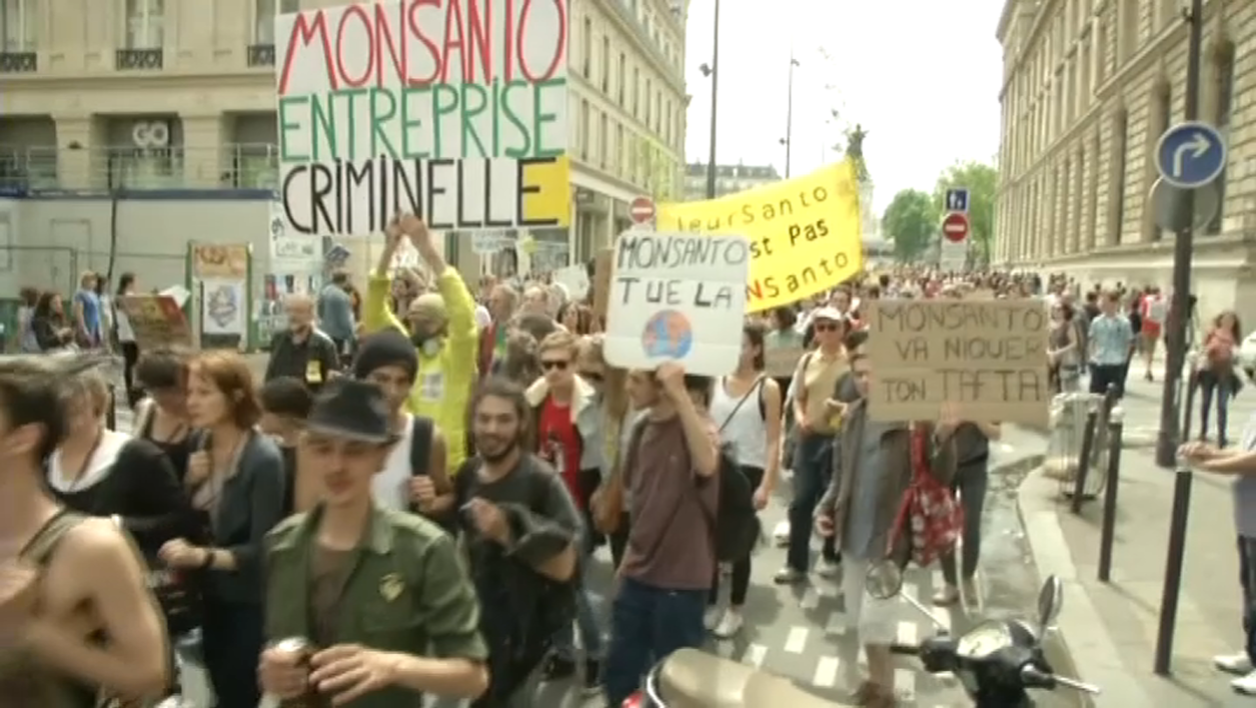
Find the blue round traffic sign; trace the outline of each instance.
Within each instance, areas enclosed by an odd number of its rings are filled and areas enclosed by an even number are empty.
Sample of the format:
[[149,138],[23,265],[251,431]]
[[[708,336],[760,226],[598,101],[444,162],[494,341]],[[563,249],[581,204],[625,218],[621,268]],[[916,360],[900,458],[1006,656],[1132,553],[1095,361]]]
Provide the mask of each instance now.
[[1188,121],[1170,127],[1159,139],[1155,153],[1156,168],[1167,184],[1184,189],[1191,189],[1203,186],[1216,180],[1226,167],[1227,151],[1223,137],[1213,125],[1199,121]]

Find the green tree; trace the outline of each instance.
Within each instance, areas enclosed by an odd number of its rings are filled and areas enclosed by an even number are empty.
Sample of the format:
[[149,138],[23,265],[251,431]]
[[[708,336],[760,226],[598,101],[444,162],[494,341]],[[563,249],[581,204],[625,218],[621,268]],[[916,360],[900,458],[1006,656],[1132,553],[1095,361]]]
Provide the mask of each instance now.
[[976,248],[978,259],[982,262],[989,262],[993,237],[994,209],[998,175],[996,167],[992,164],[974,161],[953,164],[939,176],[934,190],[933,201],[938,214],[943,210],[946,190],[953,188],[965,188],[969,190],[969,209],[970,235]]
[[895,255],[899,260],[910,261],[918,258],[927,250],[937,230],[937,210],[930,195],[920,190],[907,189],[897,193],[885,211],[882,220],[882,230],[886,237],[893,241]]

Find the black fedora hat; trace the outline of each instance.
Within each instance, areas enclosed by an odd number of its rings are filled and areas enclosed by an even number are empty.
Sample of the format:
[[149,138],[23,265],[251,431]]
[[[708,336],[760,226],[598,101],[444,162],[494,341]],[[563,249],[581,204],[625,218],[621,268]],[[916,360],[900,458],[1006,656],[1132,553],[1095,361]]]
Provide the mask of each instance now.
[[337,378],[330,382],[316,396],[306,427],[309,432],[340,438],[372,443],[389,443],[397,437],[391,432],[389,408],[381,389],[376,384],[345,378]]

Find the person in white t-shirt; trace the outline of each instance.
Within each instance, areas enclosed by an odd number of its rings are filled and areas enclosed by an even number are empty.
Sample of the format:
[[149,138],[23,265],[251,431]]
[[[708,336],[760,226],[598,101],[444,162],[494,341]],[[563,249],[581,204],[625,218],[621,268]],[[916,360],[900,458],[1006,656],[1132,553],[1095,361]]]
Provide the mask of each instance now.
[[379,385],[391,409],[392,430],[399,437],[386,458],[384,467],[375,475],[372,485],[376,504],[382,507],[419,513],[443,525],[450,525],[454,520],[452,510],[454,492],[447,469],[447,440],[431,419],[411,414],[406,410],[407,399],[417,373],[418,363],[416,351],[410,340],[398,330],[386,329],[371,335],[361,342],[353,366],[353,377]]

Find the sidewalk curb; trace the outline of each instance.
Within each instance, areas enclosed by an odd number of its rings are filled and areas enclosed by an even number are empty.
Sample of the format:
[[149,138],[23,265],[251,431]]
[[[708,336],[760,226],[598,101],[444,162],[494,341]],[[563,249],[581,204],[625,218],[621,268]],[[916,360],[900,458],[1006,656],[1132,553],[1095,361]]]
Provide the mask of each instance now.
[[1017,505],[1034,564],[1041,578],[1054,575],[1062,579],[1065,590],[1063,608],[1057,623],[1059,640],[1066,648],[1076,678],[1099,686],[1102,692],[1097,696],[1078,695],[1079,704],[1087,707],[1108,706],[1149,706],[1154,704],[1150,696],[1121,660],[1121,654],[1081,580],[1059,523],[1059,516],[1065,508],[1057,499],[1058,482],[1044,477],[1040,463],[1022,482],[1017,495]]

